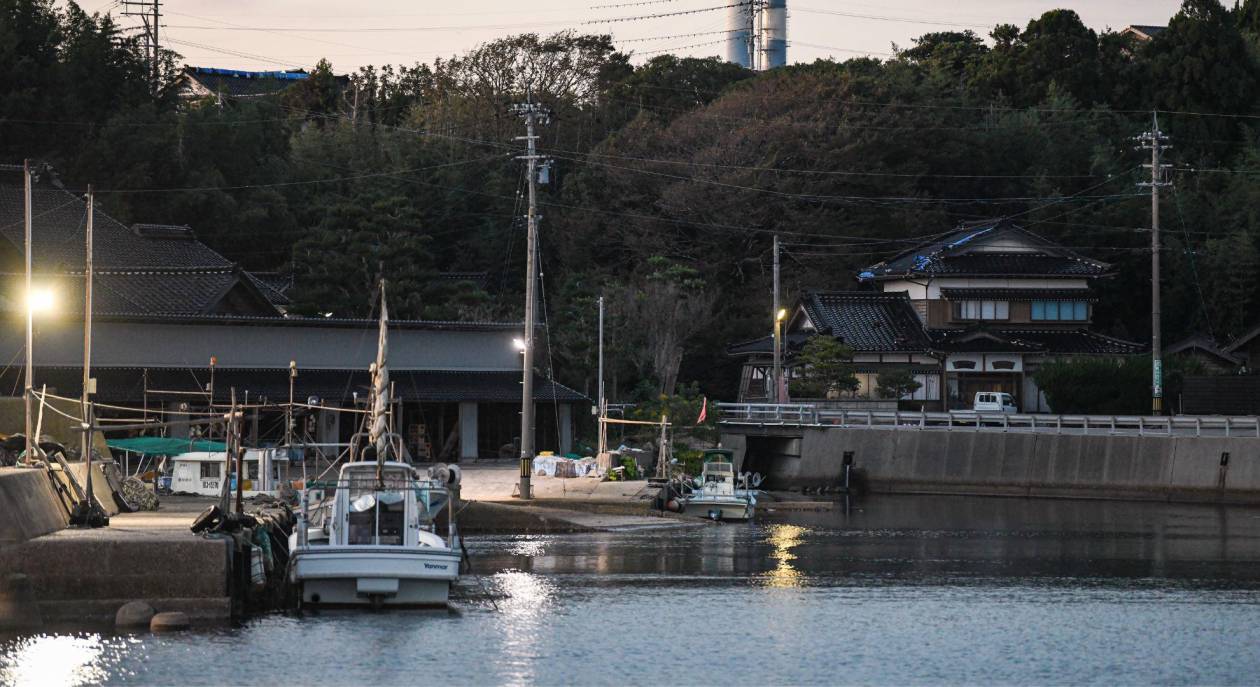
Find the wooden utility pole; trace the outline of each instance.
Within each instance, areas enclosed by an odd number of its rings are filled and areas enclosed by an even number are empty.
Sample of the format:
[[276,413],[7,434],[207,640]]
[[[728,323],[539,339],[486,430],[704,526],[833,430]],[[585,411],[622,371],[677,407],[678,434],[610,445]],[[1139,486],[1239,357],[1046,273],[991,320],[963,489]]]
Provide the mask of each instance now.
[[1164,143],[1169,139],[1159,130],[1157,112],[1152,111],[1152,122],[1150,130],[1139,135],[1140,149],[1151,151],[1151,162],[1147,166],[1151,171],[1151,182],[1140,183],[1139,187],[1149,187],[1151,192],[1151,307],[1152,403],[1151,408],[1154,415],[1162,415],[1163,407],[1161,321],[1160,278],[1160,261],[1161,255],[1159,206],[1160,200],[1160,188],[1171,184],[1163,179],[1163,169],[1172,166],[1161,163],[1161,152],[1172,147]]
[[94,501],[92,486],[92,449],[91,445],[92,427],[94,421],[90,398],[95,389],[91,374],[92,311],[93,305],[93,251],[94,195],[92,186],[88,184],[86,201],[85,258],[84,330],[81,410],[82,414],[82,458],[85,463],[87,501],[89,512],[93,509]]
[[529,99],[526,103],[513,106],[512,111],[525,119],[526,135],[516,140],[526,140],[527,154],[517,158],[527,161],[528,195],[525,308],[522,392],[519,496],[523,499],[532,499],[530,482],[534,452],[534,423],[533,373],[537,268],[537,227],[539,218],[537,210],[538,161],[542,158],[537,153],[536,124],[549,122],[549,110]]
[[780,246],[778,234],[773,237],[773,294],[772,301],[773,353],[772,391],[774,402],[779,403],[785,402],[781,392],[782,384],[782,346],[780,306]]
[[25,463],[29,465],[34,458],[34,449],[37,438],[32,436],[34,431],[32,406],[33,400],[33,305],[32,278],[32,240],[33,224],[32,201],[32,172],[29,160],[24,160],[23,166],[24,178],[24,238],[25,284],[24,301],[26,314],[25,345],[25,379],[24,390],[26,443],[24,458]]

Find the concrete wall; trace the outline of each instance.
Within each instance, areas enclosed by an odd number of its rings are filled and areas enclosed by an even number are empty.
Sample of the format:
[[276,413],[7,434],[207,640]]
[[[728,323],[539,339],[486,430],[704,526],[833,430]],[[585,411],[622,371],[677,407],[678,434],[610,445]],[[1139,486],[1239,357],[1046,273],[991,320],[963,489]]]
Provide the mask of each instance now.
[[[851,428],[723,428],[722,445],[734,448],[744,465],[757,465],[757,451],[765,437],[801,437],[800,458],[778,457],[767,473],[775,479],[770,488],[831,486],[837,483],[844,451],[854,451],[856,468],[863,472],[872,491],[915,493],[967,493],[1004,495],[1260,503],[1260,438],[1151,437]],[[1230,454],[1226,465],[1222,467],[1222,453]]]
[[65,528],[68,523],[67,514],[53,491],[47,472],[42,469],[10,468],[0,468],[0,548],[21,542]]

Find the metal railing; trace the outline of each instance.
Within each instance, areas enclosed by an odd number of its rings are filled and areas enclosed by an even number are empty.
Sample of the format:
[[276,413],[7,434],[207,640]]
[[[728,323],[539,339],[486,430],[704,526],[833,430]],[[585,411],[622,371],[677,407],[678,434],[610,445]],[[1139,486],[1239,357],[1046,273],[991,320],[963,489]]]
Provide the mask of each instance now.
[[783,426],[858,428],[888,428],[914,430],[979,431],[1068,434],[1106,434],[1144,436],[1181,436],[1260,437],[1260,419],[1256,416],[1208,416],[1072,415],[992,413],[963,410],[946,412],[884,411],[847,410],[819,408],[810,404],[783,404],[719,403],[722,425]]

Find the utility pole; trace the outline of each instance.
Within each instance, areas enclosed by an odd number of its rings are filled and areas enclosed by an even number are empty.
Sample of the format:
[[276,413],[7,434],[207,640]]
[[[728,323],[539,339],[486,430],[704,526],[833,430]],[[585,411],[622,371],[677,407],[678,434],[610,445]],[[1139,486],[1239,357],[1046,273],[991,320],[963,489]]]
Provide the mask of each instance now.
[[89,514],[94,510],[94,498],[92,488],[92,452],[91,441],[93,420],[90,397],[95,390],[91,374],[92,311],[93,303],[93,248],[94,196],[93,187],[89,184],[87,188],[86,206],[85,253],[84,350],[81,405],[82,411],[82,459],[85,463],[87,501]]
[[607,451],[606,423],[607,409],[604,380],[604,296],[598,298],[599,311],[598,324],[598,382],[597,387],[598,421],[598,445],[597,456],[601,455]]
[[123,8],[122,16],[133,16],[141,18],[146,59],[148,63],[151,93],[156,94],[160,85],[160,63],[161,57],[159,37],[161,15],[160,10],[161,0],[122,0],[121,4]]
[[776,233],[773,238],[773,294],[772,315],[773,337],[773,367],[772,378],[774,403],[780,403],[784,401],[781,391],[782,383],[782,346],[780,304],[780,248],[779,237]]
[[24,228],[25,289],[24,300],[26,313],[25,347],[25,386],[24,390],[25,412],[25,426],[26,444],[24,458],[25,464],[30,465],[34,459],[34,450],[36,439],[32,434],[34,430],[32,409],[33,397],[33,307],[32,276],[32,240],[33,224],[32,201],[32,173],[30,161],[25,159],[23,164],[24,180]]
[[532,498],[530,481],[534,454],[534,421],[533,372],[535,315],[537,271],[537,226],[539,218],[537,210],[538,161],[543,158],[537,154],[536,124],[549,122],[550,111],[533,101],[531,96],[526,103],[514,105],[510,111],[525,119],[526,135],[515,139],[526,141],[527,154],[516,158],[527,161],[528,193],[527,236],[527,256],[523,364],[519,495],[523,500]]
[[1152,411],[1154,415],[1162,414],[1163,407],[1160,283],[1160,233],[1159,216],[1160,188],[1172,183],[1163,179],[1163,170],[1172,166],[1161,163],[1161,152],[1172,147],[1164,143],[1169,139],[1159,130],[1157,112],[1153,110],[1151,129],[1138,135],[1139,149],[1151,151],[1151,161],[1147,166],[1151,171],[1151,182],[1138,183],[1139,187],[1149,187],[1151,192],[1151,311],[1152,333],[1151,339],[1152,369]]

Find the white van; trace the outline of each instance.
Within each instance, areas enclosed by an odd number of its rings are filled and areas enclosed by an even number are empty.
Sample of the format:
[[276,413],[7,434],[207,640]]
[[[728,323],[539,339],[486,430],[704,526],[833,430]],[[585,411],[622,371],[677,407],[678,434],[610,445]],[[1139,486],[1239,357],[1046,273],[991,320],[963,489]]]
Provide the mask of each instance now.
[[976,392],[972,410],[978,412],[986,412],[1019,413],[1018,409],[1011,394],[998,392]]

